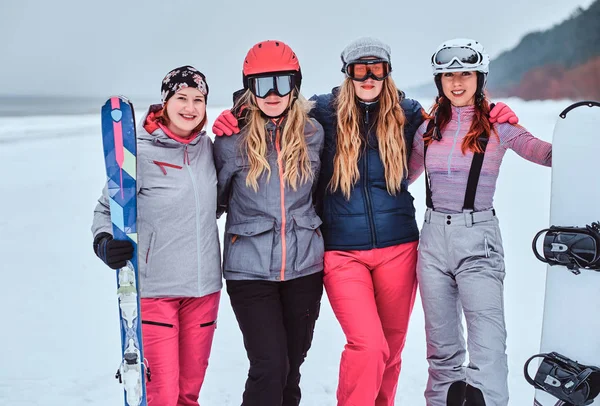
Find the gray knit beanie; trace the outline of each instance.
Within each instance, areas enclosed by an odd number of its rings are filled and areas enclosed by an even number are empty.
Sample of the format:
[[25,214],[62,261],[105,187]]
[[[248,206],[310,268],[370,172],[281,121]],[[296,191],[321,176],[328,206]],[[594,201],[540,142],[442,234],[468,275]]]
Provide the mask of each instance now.
[[344,67],[347,64],[365,57],[374,57],[385,60],[391,65],[391,50],[388,45],[375,38],[369,37],[362,37],[351,42],[341,53],[341,57]]

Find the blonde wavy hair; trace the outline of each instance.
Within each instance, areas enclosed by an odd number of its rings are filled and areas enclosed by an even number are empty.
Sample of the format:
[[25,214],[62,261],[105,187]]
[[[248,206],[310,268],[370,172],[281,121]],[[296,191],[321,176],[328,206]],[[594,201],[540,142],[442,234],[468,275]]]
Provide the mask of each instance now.
[[[290,95],[288,108],[282,133],[280,135],[280,148],[279,163],[283,168],[283,177],[288,186],[297,191],[298,185],[313,179],[314,175],[311,168],[304,132],[305,126],[309,119],[308,113],[311,109],[314,103],[305,99],[296,89]],[[242,153],[247,157],[250,168],[246,180],[246,186],[253,188],[255,192],[259,190],[258,181],[263,172],[267,172],[267,180],[270,179],[271,169],[267,159],[267,145],[268,135],[266,129],[266,125],[269,119],[264,116],[258,106],[255,97],[248,89],[236,103],[235,109],[244,108],[246,116],[246,133],[241,143]]]
[[[349,201],[352,188],[360,177],[358,166],[358,161],[361,146],[366,149],[366,141],[361,138],[361,126],[362,116],[360,112],[353,83],[350,78],[346,78],[340,87],[340,91],[336,99],[337,119],[337,141],[333,175],[329,183],[330,191],[340,190]],[[405,115],[401,107],[397,88],[390,76],[384,79],[382,91],[379,98],[379,109],[377,120],[376,134],[378,141],[380,157],[384,165],[387,190],[391,195],[395,195],[401,188],[401,183],[407,171],[407,146],[405,145],[404,134]]]

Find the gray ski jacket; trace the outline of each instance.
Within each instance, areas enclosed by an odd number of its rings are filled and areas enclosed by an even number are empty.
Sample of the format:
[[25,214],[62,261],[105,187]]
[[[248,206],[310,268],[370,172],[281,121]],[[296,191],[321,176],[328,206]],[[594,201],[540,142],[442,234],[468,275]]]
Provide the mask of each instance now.
[[280,150],[279,140],[281,129],[270,120],[267,124],[268,141],[267,160],[271,169],[270,179],[265,172],[258,179],[259,188],[256,193],[253,188],[246,186],[246,179],[249,169],[248,160],[241,142],[248,132],[243,129],[238,135],[216,137],[214,149],[218,180],[218,208],[220,213],[228,211],[224,239],[223,266],[225,279],[236,280],[259,280],[280,281],[289,280],[321,271],[323,267],[324,246],[319,227],[322,222],[315,212],[312,195],[317,184],[320,168],[320,157],[324,140],[323,128],[315,119],[309,119],[304,131],[313,177],[307,182],[298,185],[295,191],[283,181],[283,170],[278,161]]
[[[149,133],[144,127],[147,115],[142,118],[137,130],[138,250],[140,297],[201,297],[219,291],[222,287],[220,248],[216,218],[216,190],[217,181],[213,158],[212,142],[204,131],[187,144],[172,139],[159,128]],[[106,185],[94,211],[92,230],[94,237],[103,231],[112,234],[112,225],[110,217],[109,198]],[[150,112],[156,111],[157,107],[152,106]]]

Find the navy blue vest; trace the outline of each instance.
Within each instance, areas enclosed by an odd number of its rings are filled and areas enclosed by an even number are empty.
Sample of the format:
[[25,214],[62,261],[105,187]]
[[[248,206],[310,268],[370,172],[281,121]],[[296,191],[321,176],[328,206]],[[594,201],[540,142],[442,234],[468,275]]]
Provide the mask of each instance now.
[[[317,211],[323,221],[321,228],[324,238],[326,250],[364,250],[386,247],[419,240],[419,232],[416,221],[412,195],[408,192],[406,178],[402,183],[402,190],[394,195],[389,194],[386,186],[384,166],[380,158],[374,122],[377,115],[378,103],[358,103],[363,114],[362,139],[367,142],[361,146],[362,151],[358,163],[360,178],[353,188],[349,201],[344,197],[341,191],[331,192],[328,185],[333,174],[333,165],[336,147],[337,122],[334,102],[338,89],[334,88],[332,93],[324,95],[315,95],[310,99],[317,103],[310,114],[321,123],[325,131],[325,142],[321,158],[322,164],[315,200]],[[421,105],[415,100],[407,99],[400,93],[402,108],[406,117],[404,134],[408,155],[411,150],[413,137],[417,129],[423,121]]]

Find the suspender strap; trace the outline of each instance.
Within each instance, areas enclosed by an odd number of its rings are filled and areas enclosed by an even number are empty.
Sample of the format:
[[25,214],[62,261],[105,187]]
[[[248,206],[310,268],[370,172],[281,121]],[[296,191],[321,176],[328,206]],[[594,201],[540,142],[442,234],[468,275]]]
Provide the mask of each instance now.
[[[426,197],[426,206],[433,210],[432,195],[429,178],[426,166],[426,156],[428,145],[425,143],[424,148],[423,159],[425,171],[425,175]],[[426,132],[428,132],[433,128],[434,124],[434,120],[430,120],[427,126]]]
[[474,153],[468,178],[467,185],[463,207],[463,210],[469,210],[474,211],[474,207],[476,192],[484,158],[485,150],[487,146],[489,138],[488,134],[484,133],[477,138],[482,149],[482,152]]

